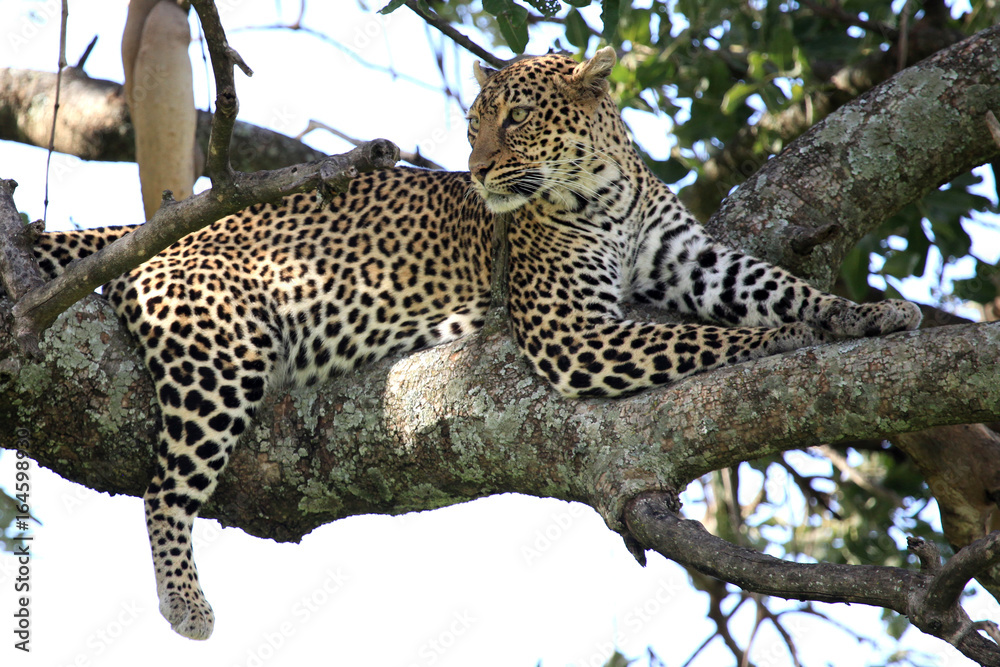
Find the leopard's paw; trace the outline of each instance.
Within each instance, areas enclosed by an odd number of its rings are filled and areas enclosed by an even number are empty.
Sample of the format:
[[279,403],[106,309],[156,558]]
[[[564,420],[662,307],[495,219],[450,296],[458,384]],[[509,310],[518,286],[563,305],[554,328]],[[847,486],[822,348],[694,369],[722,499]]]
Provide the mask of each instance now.
[[846,300],[840,300],[825,311],[822,326],[836,336],[855,338],[877,336],[896,332],[916,329],[921,322],[922,314],[918,306],[908,301],[892,300],[862,304],[855,304]]
[[160,593],[160,612],[171,625],[172,629],[179,634],[194,640],[205,640],[211,636],[214,626],[214,613],[211,606],[200,592],[186,591],[182,594],[176,590],[171,590]]

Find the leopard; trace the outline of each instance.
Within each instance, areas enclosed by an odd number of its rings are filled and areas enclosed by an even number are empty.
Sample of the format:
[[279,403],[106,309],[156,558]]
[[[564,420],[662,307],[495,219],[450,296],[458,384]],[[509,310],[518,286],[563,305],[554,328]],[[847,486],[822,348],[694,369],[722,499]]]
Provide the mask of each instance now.
[[[162,252],[104,286],[103,294],[137,342],[154,385],[160,414],[155,471],[143,498],[160,611],[175,632],[192,639],[208,639],[216,620],[202,588],[192,550],[191,528],[269,389],[312,385],[380,359],[446,343],[479,332],[491,307],[491,251],[496,220],[507,215],[510,248],[507,311],[512,337],[531,370],[566,398],[613,398],[676,382],[697,373],[837,340],[887,334],[917,328],[922,317],[916,304],[900,300],[860,304],[821,291],[788,271],[718,243],[641,160],[609,91],[609,77],[616,62],[616,52],[609,46],[582,60],[558,54],[521,58],[497,70],[476,62],[473,73],[481,89],[468,111],[469,170],[461,173],[398,167],[356,177],[344,194],[300,193],[250,207],[182,238]],[[34,250],[40,266],[50,277],[134,230],[135,226],[42,233]],[[678,323],[636,321],[623,314],[632,303],[696,318]]]

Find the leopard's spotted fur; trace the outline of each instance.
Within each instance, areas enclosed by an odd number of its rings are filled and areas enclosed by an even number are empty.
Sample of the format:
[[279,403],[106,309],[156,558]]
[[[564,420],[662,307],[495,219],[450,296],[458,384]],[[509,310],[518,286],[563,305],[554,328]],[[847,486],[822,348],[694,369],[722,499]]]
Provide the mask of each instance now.
[[[841,337],[873,335],[916,327],[920,310],[897,301],[861,306],[820,292],[782,270],[716,244],[639,160],[605,88],[615,55],[608,48],[580,65],[562,55],[524,59],[498,72],[476,69],[482,89],[470,112],[471,174],[396,169],[357,178],[347,193],[322,206],[315,196],[294,195],[277,205],[257,205],[190,235],[148,262],[107,285],[104,292],[141,345],[157,389],[163,426],[157,446],[159,466],[144,500],[162,613],[179,633],[199,640],[210,636],[215,618],[201,590],[191,552],[191,526],[270,383],[286,379],[307,385],[375,359],[449,341],[478,330],[489,305],[490,242],[495,212],[513,212],[510,313],[517,342],[537,372],[566,396],[618,396],[712,368]],[[50,275],[129,231],[127,227],[44,235],[35,253]],[[633,299],[717,321],[719,326],[646,324],[622,319],[621,304]]]

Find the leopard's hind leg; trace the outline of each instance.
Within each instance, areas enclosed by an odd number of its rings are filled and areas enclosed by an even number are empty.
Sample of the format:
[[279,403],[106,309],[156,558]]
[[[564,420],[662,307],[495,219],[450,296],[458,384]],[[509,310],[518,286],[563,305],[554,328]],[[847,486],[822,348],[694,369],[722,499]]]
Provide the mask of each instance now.
[[247,350],[242,361],[220,371],[209,365],[192,368],[187,360],[165,367],[163,378],[156,384],[162,411],[162,429],[158,444],[156,473],[145,494],[145,512],[155,571],[160,611],[178,633],[193,639],[207,639],[213,630],[214,615],[200,585],[192,550],[191,529],[200,509],[211,495],[241,433],[245,430],[263,393],[266,374],[259,372],[237,372],[235,368],[244,363],[264,370],[266,364],[257,353]]
[[144,283],[141,295],[128,277],[111,286],[110,299],[145,349],[146,364],[153,378],[161,411],[161,428],[157,444],[156,472],[144,496],[146,519],[153,559],[160,610],[176,632],[193,639],[207,639],[213,631],[214,615],[200,585],[192,551],[191,527],[202,506],[208,501],[242,432],[246,429],[263,395],[276,361],[276,341],[268,327],[252,320],[233,295],[213,293],[174,281],[147,280],[148,272],[134,276]]

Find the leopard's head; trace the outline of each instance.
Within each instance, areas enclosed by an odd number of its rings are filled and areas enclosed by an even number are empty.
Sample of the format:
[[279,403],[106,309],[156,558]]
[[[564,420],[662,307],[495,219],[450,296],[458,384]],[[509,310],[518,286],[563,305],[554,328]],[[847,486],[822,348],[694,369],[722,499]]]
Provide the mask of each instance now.
[[472,149],[469,164],[473,185],[491,211],[497,213],[514,211],[537,197],[558,206],[578,211],[610,179],[618,176],[619,164],[614,143],[629,145],[617,108],[608,95],[608,77],[616,61],[614,49],[607,47],[597,52],[592,59],[579,63],[561,54],[524,58],[498,71],[475,64],[475,74],[481,89],[468,114],[468,136]]

